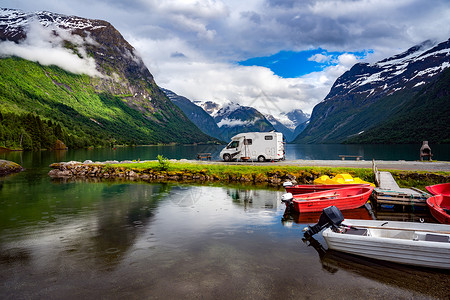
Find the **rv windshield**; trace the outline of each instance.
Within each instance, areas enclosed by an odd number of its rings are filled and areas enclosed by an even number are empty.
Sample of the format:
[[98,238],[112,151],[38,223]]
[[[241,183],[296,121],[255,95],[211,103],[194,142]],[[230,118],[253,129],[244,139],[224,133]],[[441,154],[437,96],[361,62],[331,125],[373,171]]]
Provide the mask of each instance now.
[[239,145],[239,141],[232,141],[227,147],[227,149],[233,148],[237,148]]

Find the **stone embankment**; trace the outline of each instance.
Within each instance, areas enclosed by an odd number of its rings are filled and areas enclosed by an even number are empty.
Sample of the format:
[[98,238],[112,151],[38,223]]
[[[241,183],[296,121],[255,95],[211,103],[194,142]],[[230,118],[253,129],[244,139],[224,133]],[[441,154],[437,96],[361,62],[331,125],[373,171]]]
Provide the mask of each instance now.
[[19,172],[24,170],[24,168],[18,164],[10,161],[4,160],[0,160],[0,176],[6,175]]
[[[76,179],[89,179],[109,178],[131,180],[156,181],[172,181],[189,182],[216,181],[240,183],[268,184],[277,186],[288,180],[296,183],[296,176],[289,174],[277,172],[273,172],[268,174],[211,174],[205,169],[197,171],[192,170],[174,171],[165,171],[157,168],[149,169],[141,169],[137,168],[121,167],[120,164],[133,163],[129,161],[120,162],[116,161],[96,162],[89,161],[81,162],[72,161],[68,162],[53,163],[49,166],[53,169],[47,174],[53,178]],[[301,183],[312,183],[313,176],[306,181]]]

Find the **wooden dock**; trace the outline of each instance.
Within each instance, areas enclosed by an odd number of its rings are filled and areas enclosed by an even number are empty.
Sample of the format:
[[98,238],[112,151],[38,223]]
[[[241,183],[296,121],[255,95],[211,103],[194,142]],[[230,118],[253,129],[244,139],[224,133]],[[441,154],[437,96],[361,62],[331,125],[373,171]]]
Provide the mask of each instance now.
[[375,202],[377,206],[384,205],[416,206],[426,207],[426,199],[432,195],[418,189],[412,188],[400,188],[390,172],[380,172],[377,168],[374,159],[373,161],[373,169],[375,177],[376,183],[378,187],[374,189],[374,196]]

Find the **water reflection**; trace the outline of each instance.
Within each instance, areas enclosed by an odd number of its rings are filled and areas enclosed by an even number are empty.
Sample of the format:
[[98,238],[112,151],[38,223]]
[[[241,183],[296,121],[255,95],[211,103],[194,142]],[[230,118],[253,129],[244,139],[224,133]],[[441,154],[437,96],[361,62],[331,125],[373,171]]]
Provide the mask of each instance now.
[[[362,207],[354,209],[341,211],[345,219],[378,220],[397,221],[414,222],[436,223],[436,220],[432,216],[427,208],[423,207],[411,209],[401,207],[389,208],[385,208],[381,207],[373,208],[370,203],[366,203],[366,205]],[[318,222],[321,212],[299,213],[288,206],[285,210],[281,221],[284,226],[291,226],[292,223],[301,224],[314,224]]]
[[308,239],[302,239],[307,246],[310,246],[316,250],[320,258],[321,263],[324,270],[332,274],[340,272],[349,272],[355,275],[364,277],[387,285],[396,286],[403,289],[415,291],[425,296],[429,296],[444,299],[450,295],[448,287],[450,283],[450,278],[439,271],[430,270],[423,268],[413,267],[355,256],[336,251],[326,249],[323,245],[323,240],[319,241],[313,237]]
[[415,210],[409,209],[403,209],[402,207],[392,208],[387,208],[379,207],[375,212],[376,218],[380,220],[396,221],[413,222],[417,222],[436,223],[436,220],[432,216],[427,207],[420,207],[413,209]]
[[[281,221],[284,226],[290,226],[290,223],[305,224],[313,224],[317,223],[322,212],[299,213],[287,207]],[[344,210],[342,211],[344,218],[349,219],[355,219],[372,220],[373,217],[368,210],[364,207],[354,209],[350,210]]]
[[0,195],[0,291],[3,298],[209,298],[219,299],[240,298],[274,298],[293,299],[305,297],[320,299],[335,296],[343,299],[351,290],[357,298],[372,295],[374,290],[381,290],[391,297],[413,297],[421,294],[409,288],[404,289],[379,281],[345,271],[324,274],[321,261],[314,249],[303,244],[299,250],[302,226],[297,222],[309,222],[317,217],[312,216],[305,220],[292,218],[291,227],[281,225],[280,219],[285,211],[279,200],[283,192],[266,189],[254,189],[242,186],[236,187],[103,181],[96,183],[85,181],[55,182],[37,172],[38,184],[29,184],[23,173],[4,180]]
[[[22,253],[32,253],[36,246],[42,252],[52,253],[61,259],[69,259],[76,263],[112,266],[118,264],[137,242],[142,234],[152,230],[152,221],[156,214],[169,213],[169,217],[158,221],[165,226],[157,226],[162,235],[170,236],[165,240],[170,244],[172,237],[178,240],[179,223],[174,221],[173,216],[183,215],[182,209],[188,208],[194,210],[202,216],[188,214],[183,221],[187,227],[198,233],[222,226],[229,234],[236,230],[236,221],[247,216],[233,213],[235,207],[254,216],[256,224],[262,224],[271,219],[270,215],[262,216],[259,209],[276,209],[279,196],[270,191],[182,185],[135,183],[93,182],[79,181],[66,183],[50,181],[51,193],[48,184],[27,184],[25,188],[18,184],[9,184],[1,190],[3,195],[0,212],[2,251],[3,263],[14,257],[20,258],[27,257]],[[22,180],[26,182],[31,174],[23,174]],[[25,196],[19,201],[14,197],[20,193]],[[32,237],[39,238],[41,242],[35,245]],[[53,243],[61,246],[53,249]],[[15,255],[13,249],[21,249]],[[159,204],[165,199],[163,207]]]
[[276,209],[280,203],[279,198],[282,193],[268,190],[247,189],[239,188],[231,188],[227,189],[227,193],[231,198],[234,204],[245,207],[244,209],[256,208],[271,209]]
[[[77,263],[91,259],[95,259],[97,264],[102,262],[110,265],[119,263],[124,254],[134,245],[136,239],[141,232],[140,230],[148,225],[152,218],[158,202],[165,196],[166,185],[94,184],[82,184],[72,184],[58,185],[58,192],[49,197],[41,196],[24,198],[19,202],[13,199],[7,199],[3,202],[7,208],[0,209],[2,250],[2,259],[10,260],[11,257],[25,257],[20,255],[3,254],[10,253],[11,249],[22,249],[20,253],[35,252],[37,246],[43,252],[54,253],[55,257],[74,259]],[[32,237],[39,238],[39,243],[35,244]],[[60,245],[56,249],[51,245]],[[12,191],[8,190],[7,196]]]

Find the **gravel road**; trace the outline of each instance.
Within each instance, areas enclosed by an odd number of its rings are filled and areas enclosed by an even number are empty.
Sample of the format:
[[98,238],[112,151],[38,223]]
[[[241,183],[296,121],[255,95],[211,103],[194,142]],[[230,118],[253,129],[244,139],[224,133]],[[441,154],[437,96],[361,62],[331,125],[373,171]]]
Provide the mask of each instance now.
[[[201,163],[208,163],[231,164],[243,165],[247,164],[254,165],[275,165],[286,166],[290,165],[295,166],[307,166],[330,167],[366,168],[372,168],[372,161],[340,160],[286,160],[288,161],[272,162],[266,162],[262,163],[256,162],[233,162],[213,161],[209,162],[205,161]],[[428,171],[432,172],[441,171],[450,172],[450,162],[439,161],[435,162],[422,161],[387,161],[377,160],[375,162],[378,169],[381,170],[385,169],[396,170],[423,171]]]

